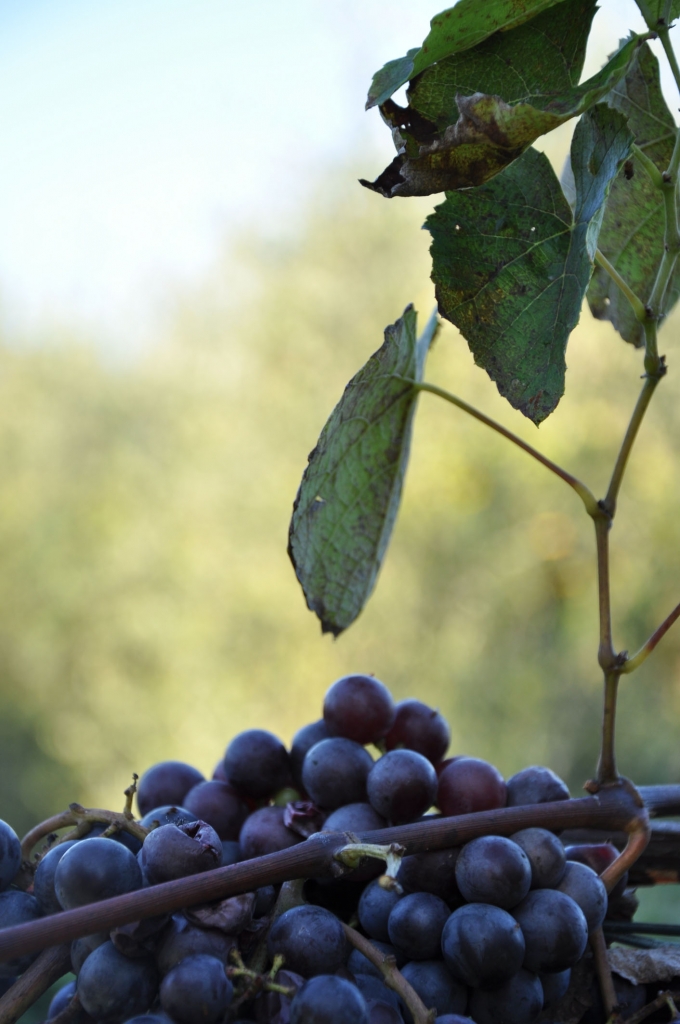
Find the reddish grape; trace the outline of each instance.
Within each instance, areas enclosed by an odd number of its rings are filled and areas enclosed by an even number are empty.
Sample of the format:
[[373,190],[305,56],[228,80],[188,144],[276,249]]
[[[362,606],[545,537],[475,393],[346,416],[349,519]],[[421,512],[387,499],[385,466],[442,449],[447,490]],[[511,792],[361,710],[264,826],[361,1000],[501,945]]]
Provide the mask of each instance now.
[[[619,857],[619,850],[611,843],[606,843],[571,845],[566,848],[566,860],[575,861],[586,865],[599,875]],[[609,895],[609,901],[623,895],[628,881],[628,872],[625,872],[614,887]]]
[[390,750],[401,747],[413,750],[421,754],[434,764],[441,760],[447,750],[450,740],[450,730],[446,721],[439,711],[414,698],[397,703],[394,724],[385,738],[386,748]]
[[458,815],[504,807],[506,803],[506,785],[499,771],[491,764],[480,759],[469,757],[457,758],[440,773],[438,787],[437,804],[445,816]]
[[242,826],[248,814],[248,808],[230,785],[220,781],[215,780],[202,782],[189,791],[185,798],[184,806],[199,819],[206,822],[213,827],[221,840],[237,840]]
[[391,696],[385,685],[372,676],[362,675],[349,675],[339,679],[329,688],[324,699],[323,716],[330,735],[343,737],[361,744],[374,743],[386,736],[393,724],[395,717],[395,707]]

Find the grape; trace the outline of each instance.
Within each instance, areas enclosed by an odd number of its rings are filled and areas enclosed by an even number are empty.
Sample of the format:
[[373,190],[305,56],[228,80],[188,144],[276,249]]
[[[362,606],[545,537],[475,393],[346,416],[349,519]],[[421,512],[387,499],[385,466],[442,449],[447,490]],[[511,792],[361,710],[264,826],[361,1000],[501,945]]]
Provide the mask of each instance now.
[[572,898],[582,910],[590,933],[601,925],[605,917],[607,908],[607,893],[604,884],[592,869],[585,865],[574,861],[568,861],[563,877],[556,889]]
[[241,794],[256,799],[269,798],[277,791],[290,783],[290,760],[287,751],[278,738],[269,732],[257,729],[251,729],[238,734],[231,742],[227,748],[224,759],[224,769],[228,782]]
[[171,824],[162,826],[149,833],[144,842],[141,854],[142,865],[152,885],[212,869],[220,865],[222,853],[221,841],[213,829],[203,822],[198,821],[179,826]]
[[140,824],[145,828],[149,829],[154,827],[163,825],[172,824],[180,826],[198,820],[198,818],[187,809],[183,807],[174,805],[162,805],[151,810],[140,820]]
[[373,764],[367,779],[367,792],[369,801],[376,811],[389,821],[396,824],[411,821],[423,814],[432,804],[436,797],[437,785],[436,773],[430,762],[420,754],[406,749],[390,751]]
[[558,890],[538,889],[530,892],[520,904],[513,909],[513,915],[521,927],[526,946],[524,965],[528,970],[535,972],[561,972],[573,966],[581,958],[587,945],[588,927],[582,911],[572,899]]
[[[566,848],[566,860],[583,863],[592,869],[596,874],[600,875],[619,857],[619,850],[611,843],[606,843],[571,845]],[[624,894],[628,880],[628,872],[626,871],[609,894],[609,900],[616,899]]]
[[484,836],[467,843],[462,849],[456,863],[456,880],[461,893],[468,902],[489,903],[509,910],[521,901],[528,893],[531,883],[531,865],[524,851],[509,839],[496,836]]
[[397,902],[402,898],[399,893],[384,889],[376,879],[366,886],[359,901],[358,908],[358,918],[363,929],[372,938],[384,942],[389,942],[388,925],[388,919]]
[[99,932],[74,940],[71,945],[71,960],[72,970],[75,975],[78,975],[83,964],[92,951],[105,942],[109,941],[109,934],[106,932]]
[[280,807],[273,806],[262,808],[256,811],[247,818],[240,832],[239,841],[242,859],[246,860],[288,848],[302,841],[301,836],[286,827],[284,820],[285,810]]
[[19,839],[14,830],[4,821],[0,819],[0,891],[4,890],[11,884],[21,865],[21,847]]
[[428,893],[414,893],[403,897],[393,908],[388,918],[388,933],[390,942],[412,960],[429,960],[440,953],[442,931],[450,913],[447,904],[438,897]]
[[267,885],[257,889],[255,893],[255,902],[253,908],[253,918],[259,918],[269,913],[273,908],[276,902],[278,893],[274,885]]
[[305,977],[330,973],[338,969],[345,961],[347,954],[347,942],[342,925],[332,913],[320,907],[309,905],[302,905],[284,912],[273,924],[267,940],[267,948],[272,959],[277,953],[282,954],[289,969]]
[[303,763],[302,776],[304,788],[311,798],[318,806],[333,810],[350,803],[365,801],[367,777],[373,766],[373,761],[370,755],[361,745],[347,738],[336,737],[320,741],[309,750]]
[[52,914],[60,912],[62,908],[57,898],[54,887],[54,877],[57,865],[68,849],[75,845],[76,840],[69,840],[52,847],[42,856],[35,871],[33,893],[45,914]]
[[[353,949],[351,952],[347,962],[347,967],[354,975],[361,974],[371,974],[379,978],[383,977],[382,972],[357,949]],[[390,944],[371,939],[371,945],[384,954],[394,957],[398,968],[401,968],[406,961],[406,959],[402,953]]]
[[338,977],[326,975],[320,975],[309,980],[294,997],[290,1010],[290,1024],[369,1024],[369,1017],[366,1002],[357,988],[348,981]]
[[220,866],[226,866],[240,862],[243,859],[240,844],[236,841],[222,840],[222,856]]
[[441,1019],[440,1015],[446,1013],[464,1013],[467,1005],[468,995],[466,986],[454,979],[443,962],[439,960],[422,960],[408,962],[401,972],[406,980],[414,989],[428,1009],[437,1009],[437,1021]]
[[150,959],[131,959],[118,952],[111,942],[105,942],[93,951],[83,964],[78,976],[77,991],[81,1003],[86,1012],[98,1020],[125,1021],[128,1017],[145,1012],[151,1006],[158,989],[158,978],[155,966]]
[[294,736],[289,757],[290,757],[291,773],[294,784],[298,790],[303,790],[302,775],[302,768],[305,756],[312,746],[324,739],[329,738],[330,734],[324,720],[320,719],[301,728]]
[[455,879],[455,866],[460,851],[458,847],[444,850],[429,852],[403,857],[397,876],[397,880],[406,893],[420,891],[429,892],[445,900],[451,909],[458,907],[463,901]]
[[200,954],[185,958],[168,972],[160,985],[160,1000],[162,1008],[179,1024],[197,1024],[202,1021],[208,1024],[216,1024],[224,1015],[233,998],[233,986],[226,976],[223,964],[213,957]]
[[54,890],[61,907],[69,909],[133,891],[142,887],[142,872],[135,856],[124,845],[105,838],[94,838],[87,841],[75,843],[59,860],[54,873]]
[[444,960],[452,975],[461,982],[477,987],[495,987],[506,982],[521,968],[525,953],[525,941],[517,921],[505,910],[487,904],[473,903],[462,906],[451,914],[443,929],[441,944]]
[[391,696],[385,685],[372,676],[362,675],[349,675],[339,679],[330,687],[325,696],[323,708],[323,717],[330,736],[340,736],[354,741],[360,744],[375,743],[382,739],[389,731],[395,719],[395,707]]
[[210,928],[200,928],[191,924],[183,914],[174,914],[165,929],[155,953],[156,964],[162,976],[186,957],[202,954],[218,959],[222,963],[226,965],[230,951],[236,944],[235,938],[219,930]]
[[527,828],[516,833],[511,837],[512,841],[518,844],[525,852],[530,862],[532,874],[531,889],[545,888],[551,888],[558,884],[564,874],[566,867],[565,850],[558,838],[552,832],[539,828]]
[[367,1003],[379,1001],[387,1004],[398,1010],[400,1007],[400,1002],[399,998],[395,992],[387,987],[383,980],[378,978],[373,974],[364,974],[360,973],[354,976],[354,982],[361,992]]
[[379,1000],[367,999],[367,1005],[369,1016],[369,1024],[403,1024],[404,1019],[400,1011],[396,1009],[391,1005]]
[[[142,841],[125,830],[120,829],[105,837],[120,843],[125,846],[136,856],[142,845]],[[109,824],[105,822],[96,822],[91,824],[91,827],[87,834],[82,837],[85,840],[100,837],[110,828]]]
[[365,887],[365,882],[351,881],[351,873],[336,879],[321,878],[308,880],[305,886],[305,897],[310,903],[331,911],[339,919],[348,923],[356,915],[359,899]]
[[229,784],[217,781],[204,781],[191,789],[186,795],[184,801],[185,806],[196,818],[209,824],[217,833],[221,840],[237,840],[241,828],[248,814],[248,808]]
[[[344,805],[331,813],[325,821],[322,831],[334,831],[358,833],[375,831],[384,828],[387,823],[374,809],[368,802],[358,802]],[[384,862],[376,858],[366,858],[359,866],[346,874],[345,878],[357,881],[369,881],[384,873]]]
[[567,969],[560,972],[553,973],[539,974],[543,990],[544,1001],[543,1008],[550,1008],[556,1005],[564,996],[568,990],[571,979],[571,969]]
[[538,976],[522,969],[500,987],[494,990],[474,989],[471,995],[469,1009],[475,1024],[531,1024],[538,1016],[542,1008],[543,998],[542,988]]
[[305,979],[294,972],[283,969],[278,971],[274,979],[276,984],[292,990],[292,995],[276,992],[261,992],[256,998],[252,1006],[251,1014],[258,1023],[267,1024],[275,1022],[279,1024],[287,1024],[290,1018],[290,1006],[295,994],[305,984]]
[[53,997],[48,1008],[47,1020],[51,1020],[67,1006],[75,993],[76,987],[75,981],[71,981],[62,986]]
[[195,768],[185,763],[177,761],[164,761],[156,764],[147,770],[140,778],[137,789],[137,801],[141,816],[146,815],[150,810],[165,805],[181,805],[186,793],[196,785],[204,780],[204,776]]
[[551,769],[541,766],[530,766],[520,771],[507,780],[507,806],[516,806],[565,800],[570,798],[568,787]]
[[439,775],[437,798],[437,804],[444,815],[451,816],[504,807],[506,803],[506,786],[502,776],[494,766],[487,762],[476,758],[460,757],[448,765]]
[[397,704],[394,723],[385,738],[385,744],[388,751],[400,747],[406,748],[421,754],[433,764],[439,762],[447,750],[450,740],[450,730],[445,719],[438,711],[415,699],[408,699]]
[[437,1017],[438,1024],[476,1024],[471,1018],[456,1014],[447,1014]]

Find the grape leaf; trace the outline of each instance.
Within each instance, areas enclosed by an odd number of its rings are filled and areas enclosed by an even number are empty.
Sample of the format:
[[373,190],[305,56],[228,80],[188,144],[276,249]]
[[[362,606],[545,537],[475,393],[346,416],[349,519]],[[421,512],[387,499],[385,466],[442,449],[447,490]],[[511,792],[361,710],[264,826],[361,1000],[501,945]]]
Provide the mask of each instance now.
[[420,338],[416,341],[416,311],[409,305],[400,319],[385,329],[385,342],[348,384],[345,392],[327,422],[310,457],[294,504],[289,533],[288,551],[308,605],[319,617],[323,631],[338,635],[356,619],[373,590],[397,514],[408,457],[417,392],[411,381],[422,381],[425,360],[439,323],[435,312]]
[[470,192],[449,192],[446,199],[425,222],[432,235],[433,276],[440,313],[456,325],[467,340],[476,362],[485,369],[511,404],[537,424],[553,411],[564,391],[565,353],[568,337],[579,318],[582,301],[590,279],[604,203],[613,177],[630,152],[631,136],[623,116],[603,105],[597,106],[578,123],[572,145],[572,163],[577,198],[573,214],[547,158],[532,148],[490,183]]
[[474,47],[495,33],[512,29],[526,22],[542,12],[557,5],[561,0],[485,0],[484,4],[476,0],[460,0],[457,4],[435,16],[430,23],[430,31],[420,48],[409,50],[406,56],[389,62],[375,74],[368,93],[366,109],[382,104],[398,89],[413,77],[443,58]]
[[[662,20],[664,13],[666,4],[666,0],[651,0],[646,4],[651,15],[653,20]],[[670,9],[669,24],[680,16],[680,0],[671,0]]]
[[[649,299],[663,253],[664,207],[661,191],[655,187],[638,158],[634,156],[628,175],[620,174],[612,185],[599,239],[599,248],[643,302]],[[635,61],[627,73],[607,98],[608,103],[627,117],[635,142],[662,172],[669,166],[675,139],[675,123],[661,92],[658,60],[646,43],[639,50]],[[601,267],[596,267],[588,293],[589,308],[596,318],[610,320],[623,339],[637,346],[644,344],[644,332],[628,301]],[[664,315],[670,310],[680,296],[680,265],[671,278],[663,303]]]
[[[458,112],[458,119],[441,131],[417,111],[403,110],[390,100],[381,108],[386,118],[393,124],[395,141],[400,153],[388,168],[372,183],[362,180],[362,184],[386,197],[423,195],[478,186],[488,181],[520,156],[535,139],[594,106],[615,86],[628,71],[643,38],[635,36],[626,42],[598,73],[586,82],[559,93],[530,93],[508,102],[500,96],[479,92],[466,96],[459,93],[452,96]],[[488,68],[489,55],[486,46],[481,58],[482,68]],[[510,77],[517,89],[516,73]],[[472,62],[477,57],[471,53],[467,56]],[[513,72],[520,71],[515,63]]]

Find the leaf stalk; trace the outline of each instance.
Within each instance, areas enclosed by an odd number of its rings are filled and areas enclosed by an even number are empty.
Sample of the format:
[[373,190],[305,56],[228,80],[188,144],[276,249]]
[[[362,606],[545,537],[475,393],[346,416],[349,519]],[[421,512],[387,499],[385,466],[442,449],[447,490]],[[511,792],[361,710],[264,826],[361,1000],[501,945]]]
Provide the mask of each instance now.
[[[632,290],[616,269],[598,248],[595,255],[595,261],[608,275],[628,300],[632,308],[636,318],[640,323],[644,323],[647,317],[647,311],[643,302]],[[659,172],[659,180],[661,176]]]
[[636,670],[646,659],[652,652],[666,633],[677,620],[680,616],[680,604],[678,604],[646,642],[634,656],[626,660],[621,667],[621,674],[629,674]]

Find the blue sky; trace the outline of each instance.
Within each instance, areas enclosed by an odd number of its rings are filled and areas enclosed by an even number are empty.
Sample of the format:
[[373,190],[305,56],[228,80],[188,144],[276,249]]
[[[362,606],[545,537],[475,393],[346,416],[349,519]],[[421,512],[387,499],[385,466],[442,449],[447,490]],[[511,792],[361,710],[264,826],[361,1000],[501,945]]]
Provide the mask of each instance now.
[[[438,5],[422,0],[275,0],[21,0],[1,0],[0,15],[0,296],[6,324],[31,330],[53,320],[84,323],[103,339],[120,344],[150,327],[157,306],[170,287],[198,280],[244,223],[284,223],[327,165],[365,150],[367,175],[392,157],[391,141],[376,112],[364,113],[365,92],[373,70],[420,42]],[[632,0],[605,0],[588,71],[594,70],[628,25],[641,26]]]

